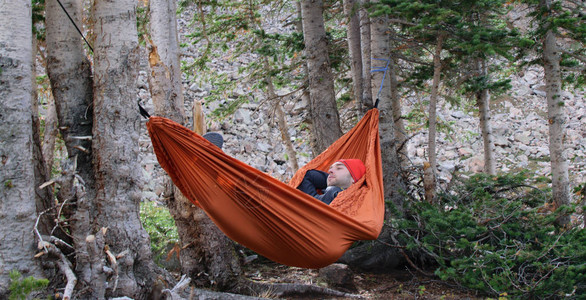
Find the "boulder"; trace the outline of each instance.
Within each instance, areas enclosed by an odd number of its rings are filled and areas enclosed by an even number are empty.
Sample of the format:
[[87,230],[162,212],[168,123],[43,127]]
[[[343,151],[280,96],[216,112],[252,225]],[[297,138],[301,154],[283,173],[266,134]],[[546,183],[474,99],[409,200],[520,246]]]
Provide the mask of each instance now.
[[319,270],[318,279],[322,280],[328,284],[328,286],[336,288],[341,288],[350,291],[355,291],[356,287],[354,283],[354,274],[352,270],[347,265],[339,263],[335,263]]

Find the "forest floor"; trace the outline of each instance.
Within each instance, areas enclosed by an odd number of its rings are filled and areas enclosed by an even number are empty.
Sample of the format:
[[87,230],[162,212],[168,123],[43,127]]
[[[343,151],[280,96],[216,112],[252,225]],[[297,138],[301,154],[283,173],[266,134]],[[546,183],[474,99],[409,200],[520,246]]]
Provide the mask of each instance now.
[[[353,276],[354,287],[350,286],[334,289],[359,296],[359,299],[482,299],[487,298],[476,295],[475,291],[466,289],[455,284],[428,277],[415,271],[404,268],[382,273],[377,273],[354,271]],[[328,288],[327,283],[320,279],[318,270],[306,269],[286,266],[264,260],[251,263],[246,266],[246,275],[248,279],[269,283],[280,283],[309,284]],[[298,296],[287,296],[286,299],[357,299],[356,297],[340,297],[307,294]],[[276,298],[267,293],[264,297],[271,298]],[[433,269],[426,272],[432,273]]]

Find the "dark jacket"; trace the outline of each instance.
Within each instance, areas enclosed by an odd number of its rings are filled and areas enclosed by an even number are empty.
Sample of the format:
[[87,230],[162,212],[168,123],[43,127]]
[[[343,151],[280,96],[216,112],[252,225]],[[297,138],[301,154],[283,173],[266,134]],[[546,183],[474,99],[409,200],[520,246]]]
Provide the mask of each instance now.
[[[327,182],[328,173],[322,171],[316,170],[310,170],[306,172],[306,173],[302,182],[297,188],[302,191],[329,205],[342,189],[336,186],[332,186],[328,187]],[[318,190],[322,190],[323,194],[319,195]]]

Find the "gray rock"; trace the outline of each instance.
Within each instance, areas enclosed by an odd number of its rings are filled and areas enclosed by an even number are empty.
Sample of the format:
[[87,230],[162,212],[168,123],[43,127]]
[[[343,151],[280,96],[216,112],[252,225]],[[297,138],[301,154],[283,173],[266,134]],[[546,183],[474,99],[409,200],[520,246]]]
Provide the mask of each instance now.
[[525,132],[521,132],[523,133],[516,133],[514,136],[514,140],[520,143],[525,145],[529,145],[531,140],[529,134]]
[[484,160],[482,156],[474,156],[468,160],[468,169],[472,172],[479,173],[477,172],[482,172],[484,168]]
[[494,142],[495,146],[504,147],[509,147],[510,145],[510,143],[507,138],[501,135],[499,135],[495,137]]
[[451,113],[450,112],[450,117],[451,116],[457,119],[460,119],[468,117],[468,115],[461,111],[455,111]]
[[458,152],[460,156],[470,156],[470,155],[474,154],[474,150],[470,149],[472,148],[465,147],[463,148],[458,149]]
[[257,145],[256,149],[257,149],[262,152],[268,152],[272,150],[273,148],[272,146],[268,144],[263,142],[259,142]]
[[158,195],[156,193],[148,191],[144,191],[143,193],[142,191],[142,200],[151,201],[153,201],[159,199]]
[[247,109],[241,108],[240,108],[236,110],[233,116],[235,122],[243,123],[246,124],[250,124],[251,122],[251,111]]
[[354,282],[354,273],[347,265],[338,263],[333,264],[319,270],[318,280],[320,279],[327,283],[329,286],[337,288],[342,288],[353,291],[357,289],[356,288]]
[[456,167],[456,164],[452,161],[448,161],[446,162],[440,162],[439,164],[439,168],[441,171],[450,172],[450,173],[454,171]]

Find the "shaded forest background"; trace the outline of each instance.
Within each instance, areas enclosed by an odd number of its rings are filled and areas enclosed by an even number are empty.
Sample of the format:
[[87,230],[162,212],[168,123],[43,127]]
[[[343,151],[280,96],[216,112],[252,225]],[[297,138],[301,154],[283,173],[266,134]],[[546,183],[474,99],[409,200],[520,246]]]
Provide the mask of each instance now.
[[[222,131],[226,140],[225,152],[285,182],[300,167],[345,132],[379,99],[381,112],[381,139],[387,208],[386,224],[378,241],[357,243],[340,261],[361,274],[390,274],[406,268],[423,277],[456,285],[469,295],[541,298],[581,298],[585,293],[586,236],[584,232],[586,107],[583,100],[585,23],[584,3],[571,1],[469,1],[458,3],[435,1],[177,1],[32,1],[1,1],[0,42],[1,119],[6,126],[0,133],[2,164],[2,228],[13,228],[2,233],[0,293],[17,295],[32,289],[65,298],[87,299],[128,296],[137,299],[199,295],[212,298],[240,297],[233,294],[215,294],[211,290],[264,297],[303,294],[318,298],[327,295],[350,297],[349,292],[372,298],[387,282],[357,290],[350,283],[330,282],[332,275],[322,277],[327,283],[313,284],[305,278],[282,286],[262,276],[264,267],[279,270],[277,277],[286,282],[287,275],[314,276],[311,270],[282,269],[228,240],[211,221],[176,190],[157,164],[135,102],[155,113],[175,120],[199,132]],[[413,293],[425,296],[424,287]]]

